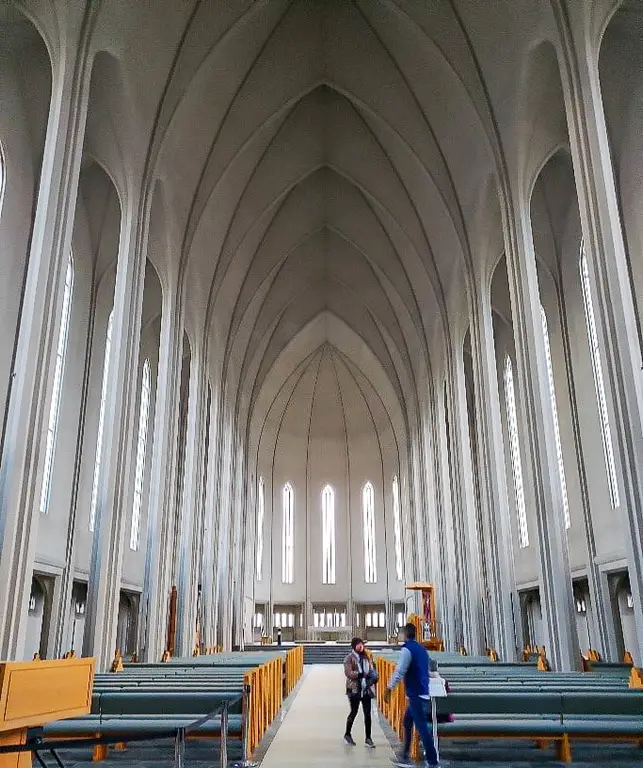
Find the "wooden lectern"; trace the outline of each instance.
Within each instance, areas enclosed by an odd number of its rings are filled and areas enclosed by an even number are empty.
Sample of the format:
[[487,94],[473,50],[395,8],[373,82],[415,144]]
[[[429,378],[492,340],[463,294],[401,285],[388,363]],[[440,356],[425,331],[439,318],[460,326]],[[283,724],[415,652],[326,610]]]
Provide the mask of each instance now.
[[[94,658],[72,658],[63,660],[0,663],[0,746],[26,744],[27,730],[57,720],[85,715],[90,712],[95,667]],[[32,752],[19,752],[0,754],[0,768],[32,768]]]
[[[414,614],[408,620],[413,620],[418,630],[418,640],[430,650],[444,650],[443,643],[441,639],[437,637],[437,626],[435,604],[435,590],[434,585],[421,582],[414,582],[407,585],[406,589],[410,591],[420,591],[422,600],[422,607],[420,615]],[[428,626],[429,632],[429,638],[425,640],[422,630],[423,625]]]

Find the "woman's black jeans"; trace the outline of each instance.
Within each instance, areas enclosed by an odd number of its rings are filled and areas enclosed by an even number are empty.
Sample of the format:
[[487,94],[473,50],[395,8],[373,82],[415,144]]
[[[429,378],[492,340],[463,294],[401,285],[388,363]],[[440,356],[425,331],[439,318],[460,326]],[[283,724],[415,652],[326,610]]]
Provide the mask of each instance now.
[[362,696],[358,695],[349,695],[350,712],[347,719],[346,728],[346,735],[350,735],[353,724],[358,712],[361,701],[364,715],[365,731],[365,738],[370,740],[372,723],[371,718],[371,697],[367,694]]

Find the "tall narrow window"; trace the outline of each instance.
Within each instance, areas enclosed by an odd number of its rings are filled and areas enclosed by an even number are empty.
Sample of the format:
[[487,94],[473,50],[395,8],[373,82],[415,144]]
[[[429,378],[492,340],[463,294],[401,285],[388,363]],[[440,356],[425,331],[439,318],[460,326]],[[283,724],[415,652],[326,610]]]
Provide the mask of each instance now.
[[512,364],[508,354],[505,359],[504,381],[508,424],[510,450],[519,529],[519,544],[521,548],[529,546],[529,539],[526,515],[526,509],[518,430],[516,403]]
[[143,496],[143,488],[145,473],[151,390],[151,372],[149,360],[145,359],[142,376],[136,458],[134,496],[130,540],[130,548],[135,551],[139,549],[140,524]]
[[[57,343],[54,371],[52,397],[50,406],[47,432],[43,481],[40,502],[40,512],[44,514],[48,512],[50,499],[53,464],[59,418],[62,393],[62,382],[64,370],[70,320],[74,277],[73,262],[70,254],[67,264],[61,311],[60,326]],[[0,175],[0,206],[2,197],[2,179]],[[0,174],[2,174],[1,156],[0,154]]]
[[89,526],[90,532],[94,531],[96,518],[98,490],[102,458],[105,413],[110,362],[111,350],[111,342],[113,311],[109,315],[107,327],[102,383],[97,440],[91,500]]
[[588,336],[595,388],[601,426],[602,443],[610,496],[611,505],[615,510],[620,504],[615,462],[603,374],[602,365],[589,274],[588,264],[586,256],[584,242],[581,242],[580,267],[582,288]]
[[560,435],[555,389],[547,320],[544,308],[541,306],[541,317],[545,348],[548,377],[550,400],[553,414],[555,443],[563,507],[564,519],[566,528],[569,529],[571,525],[567,492],[561,440]]
[[398,580],[402,582],[403,576],[402,545],[401,514],[399,484],[398,477],[394,475],[392,483],[393,506],[394,520],[394,539],[395,555],[396,575]]
[[374,492],[373,485],[368,481],[363,488],[363,523],[364,545],[365,571],[365,579],[366,583],[373,584],[377,582],[376,551],[375,526]]
[[283,530],[282,553],[282,582],[286,584],[292,584],[294,579],[294,493],[291,485],[288,482],[283,489]]
[[263,573],[263,532],[265,508],[265,489],[263,477],[260,477],[258,486],[257,509],[257,530],[256,534],[257,538],[256,551],[256,579],[258,582],[262,581]]
[[334,490],[330,485],[326,485],[322,492],[322,584],[336,584],[335,563],[335,523]]

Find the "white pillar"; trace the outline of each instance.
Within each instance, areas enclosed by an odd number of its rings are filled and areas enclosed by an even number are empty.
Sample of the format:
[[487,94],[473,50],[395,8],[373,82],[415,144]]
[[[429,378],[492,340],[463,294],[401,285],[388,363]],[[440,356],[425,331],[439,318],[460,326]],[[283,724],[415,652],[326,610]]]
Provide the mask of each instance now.
[[203,587],[202,591],[205,645],[210,646],[217,644],[215,611],[216,591],[216,583],[215,572],[217,565],[215,558],[217,519],[216,488],[217,470],[217,458],[218,454],[216,449],[218,432],[218,396],[214,389],[211,393],[210,429],[208,465],[207,470],[204,518],[203,571]]
[[137,217],[138,201],[137,197],[123,204],[114,300],[110,365],[110,386],[107,391],[106,412],[111,418],[106,419],[89,578],[83,654],[95,656],[98,670],[107,666],[113,657],[115,649],[122,570],[125,519],[129,519],[133,488],[129,480],[134,464],[133,451],[136,420],[133,414],[137,393],[136,361],[139,357],[140,335],[145,269],[145,245],[137,247],[139,230]]
[[507,262],[514,331],[521,416],[526,428],[526,453],[533,468],[536,530],[539,560],[540,592],[547,652],[554,668],[558,670],[571,670],[578,667],[578,643],[568,550],[555,444],[553,414],[550,398],[540,306],[539,289],[528,202],[521,198],[514,201],[514,219],[505,226]]
[[197,348],[190,357],[190,374],[183,489],[181,504],[180,525],[177,616],[177,655],[185,657],[190,656],[193,650],[196,621],[197,594],[195,579],[195,563],[193,554],[196,543],[196,537],[202,535],[196,528],[201,489],[204,434],[205,426],[204,421],[205,385],[201,355]]
[[518,610],[514,571],[505,462],[491,305],[489,291],[479,290],[476,302],[472,308],[471,343],[473,362],[476,416],[479,449],[478,454],[485,543],[488,556],[494,641],[500,657],[505,660],[515,660],[517,648],[514,620],[514,610]]
[[172,516],[172,501],[175,494],[178,421],[183,344],[182,317],[174,290],[168,290],[164,299],[161,323],[158,376],[157,376],[153,447],[151,469],[146,565],[142,603],[143,620],[141,630],[143,658],[147,662],[158,661],[166,646],[167,634],[167,614],[170,582],[168,548],[173,523]]
[[448,607],[449,593],[447,586],[448,577],[444,530],[444,508],[441,501],[440,459],[436,437],[436,416],[433,398],[429,397],[426,407],[425,429],[423,434],[427,478],[426,483],[427,494],[425,503],[426,509],[428,533],[429,567],[428,571],[430,582],[434,584],[436,591],[436,618],[438,635],[446,644],[449,632],[448,621],[449,611]]
[[451,436],[452,460],[452,480],[457,496],[457,504],[454,510],[454,517],[456,540],[456,561],[460,576],[460,599],[462,607],[463,627],[463,641],[469,653],[477,654],[484,653],[481,616],[482,606],[482,597],[479,555],[477,536],[477,526],[471,458],[471,453],[462,342],[452,347],[452,363],[447,387],[450,409],[449,427]]
[[[597,297],[597,323],[606,372],[610,415],[619,467],[626,549],[638,640],[638,663],[643,662],[643,383],[641,375],[643,364],[637,330],[636,313],[630,280],[603,105],[598,67],[598,51],[589,45],[592,39],[586,34],[583,3],[574,2],[569,9],[559,0],[552,3],[558,25],[563,49],[561,74],[583,235],[590,274]],[[577,23],[569,24],[568,11]]]
[[[100,6],[99,2],[86,5],[83,19],[71,12],[67,18],[67,40],[63,42],[64,48],[52,63],[52,93],[38,191],[15,359],[8,399],[5,437],[0,465],[0,582],[7,588],[0,590],[0,658],[19,659],[23,655],[29,594],[31,585],[39,516],[38,493],[42,483],[47,411],[52,393],[53,379],[51,366],[60,285],[71,243],[86,120],[91,62],[88,44]],[[61,66],[60,61],[70,62],[68,67]]]
[[460,575],[457,567],[454,538],[454,502],[450,475],[452,459],[449,455],[446,420],[446,397],[445,388],[440,384],[436,384],[435,413],[434,421],[436,437],[434,443],[439,464],[438,483],[439,497],[440,547],[442,554],[443,593],[445,597],[443,609],[444,642],[447,649],[455,651],[457,645],[462,639],[462,614],[458,592],[459,590]]

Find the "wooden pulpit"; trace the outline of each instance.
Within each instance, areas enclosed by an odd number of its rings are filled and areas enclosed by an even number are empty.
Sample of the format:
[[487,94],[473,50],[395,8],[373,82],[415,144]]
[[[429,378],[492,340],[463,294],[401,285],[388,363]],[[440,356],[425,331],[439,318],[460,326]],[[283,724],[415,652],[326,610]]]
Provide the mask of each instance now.
[[[0,663],[0,745],[21,745],[26,743],[28,729],[41,726],[52,721],[85,715],[90,712],[95,667],[94,658],[72,658],[63,660]],[[0,754],[0,768],[32,768],[32,752],[19,752]]]

